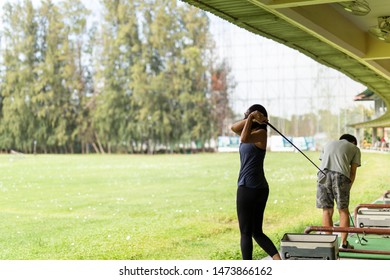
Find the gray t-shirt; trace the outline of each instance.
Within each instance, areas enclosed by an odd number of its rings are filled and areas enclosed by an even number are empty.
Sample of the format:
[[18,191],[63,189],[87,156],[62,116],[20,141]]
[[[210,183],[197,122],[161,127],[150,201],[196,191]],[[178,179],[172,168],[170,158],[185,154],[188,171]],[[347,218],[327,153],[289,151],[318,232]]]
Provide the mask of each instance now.
[[320,155],[321,165],[321,169],[325,171],[325,169],[338,172],[343,174],[348,178],[350,178],[350,174],[351,164],[357,164],[359,167],[361,164],[361,154],[360,150],[357,146],[344,139],[330,142],[326,144]]

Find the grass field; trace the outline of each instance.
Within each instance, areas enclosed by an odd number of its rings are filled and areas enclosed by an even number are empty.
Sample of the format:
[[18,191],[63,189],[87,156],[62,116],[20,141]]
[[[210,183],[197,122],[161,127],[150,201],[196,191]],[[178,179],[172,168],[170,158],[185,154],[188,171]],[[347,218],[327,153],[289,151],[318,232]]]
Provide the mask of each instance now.
[[[238,228],[235,209],[236,183],[239,165],[238,153],[228,154],[161,155],[156,156],[136,155],[88,155],[0,155],[0,259],[17,260],[73,260],[136,259],[140,260],[155,259],[176,260],[240,259]],[[282,153],[268,152],[266,159],[266,174],[271,190],[266,212],[264,230],[278,246],[281,238],[285,232],[302,232],[307,225],[320,225],[321,213],[315,206],[315,191],[316,169],[298,153]],[[351,212],[358,203],[368,203],[379,197],[385,190],[390,189],[390,154],[362,153],[363,166],[358,169],[357,179],[352,191]],[[307,153],[311,159],[318,164],[318,152]],[[255,258],[265,257],[264,252],[256,246]]]

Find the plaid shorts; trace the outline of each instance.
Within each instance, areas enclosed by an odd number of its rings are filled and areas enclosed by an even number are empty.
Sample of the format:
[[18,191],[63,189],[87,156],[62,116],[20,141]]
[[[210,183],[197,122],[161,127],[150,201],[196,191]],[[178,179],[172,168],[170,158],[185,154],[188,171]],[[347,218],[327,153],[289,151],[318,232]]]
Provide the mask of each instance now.
[[316,202],[316,207],[321,209],[326,208],[334,208],[334,201],[336,201],[338,209],[348,209],[349,204],[351,181],[350,179],[341,173],[327,170],[324,171],[326,175],[326,179],[321,178],[321,172],[318,173],[317,189]]

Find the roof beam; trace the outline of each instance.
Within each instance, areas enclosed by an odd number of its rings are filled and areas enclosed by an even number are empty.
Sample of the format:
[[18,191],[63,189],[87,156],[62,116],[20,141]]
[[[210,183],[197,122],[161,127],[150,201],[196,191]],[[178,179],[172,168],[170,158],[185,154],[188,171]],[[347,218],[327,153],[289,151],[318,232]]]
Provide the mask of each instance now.
[[275,22],[280,20],[276,15],[270,14],[265,14],[267,15],[262,14],[263,15],[261,15],[241,16],[234,21],[238,22],[247,23],[252,23],[268,21]]
[[319,38],[335,48],[358,57],[363,57],[366,53],[366,38],[365,33],[345,18],[340,15],[336,10],[329,6],[311,6],[309,7],[299,7],[295,8],[278,10],[279,14],[283,15],[286,20],[297,26],[308,32],[313,36]]
[[365,60],[377,60],[390,59],[390,47],[389,43],[384,43],[386,42],[381,41],[370,35],[367,38],[367,42],[368,42],[367,46],[367,50],[365,54],[362,58]]
[[386,77],[389,81],[390,79],[390,60],[381,60],[377,59],[379,60],[373,60],[367,61],[368,64],[373,66],[377,71],[378,73],[379,71],[381,75]]
[[[304,6],[292,8],[280,9],[276,10],[266,6],[267,9],[282,18],[294,25],[299,27],[307,32],[339,50],[349,55],[355,59],[362,62],[377,73],[389,79],[390,68],[386,60],[390,49],[388,44],[380,42],[367,34],[347,19],[341,16],[332,6],[326,5],[318,6]],[[248,0],[249,2],[256,3],[260,6],[265,6],[259,2],[264,0]],[[370,44],[370,50],[368,48]]]
[[345,2],[342,0],[257,0],[257,2],[260,2],[268,7],[275,9],[285,8],[289,8],[303,6],[315,5],[324,4],[334,3]]
[[[247,1],[264,9],[282,18],[291,24],[298,27],[323,41],[325,40],[330,45],[344,52],[351,54],[359,59],[364,56],[366,52],[366,37],[364,32],[346,18],[341,16],[332,6],[328,5],[298,6],[298,3],[322,4],[341,1],[327,0],[248,0]],[[265,2],[289,2],[291,5],[295,3],[295,7],[280,9],[275,9],[264,3]]]

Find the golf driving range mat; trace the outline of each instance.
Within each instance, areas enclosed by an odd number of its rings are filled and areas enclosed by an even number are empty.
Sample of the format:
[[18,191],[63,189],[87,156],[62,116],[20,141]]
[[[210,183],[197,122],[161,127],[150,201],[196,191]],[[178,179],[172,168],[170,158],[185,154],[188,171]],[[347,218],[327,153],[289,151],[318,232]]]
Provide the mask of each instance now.
[[[390,252],[390,236],[376,235],[363,235],[354,233],[348,236],[348,240],[351,245],[354,246],[354,250],[360,252],[339,252],[339,259],[373,259],[390,260],[390,255],[388,255],[377,253],[365,253],[361,251],[371,252],[380,251],[384,251],[388,253]],[[339,242],[340,245],[340,239]]]

